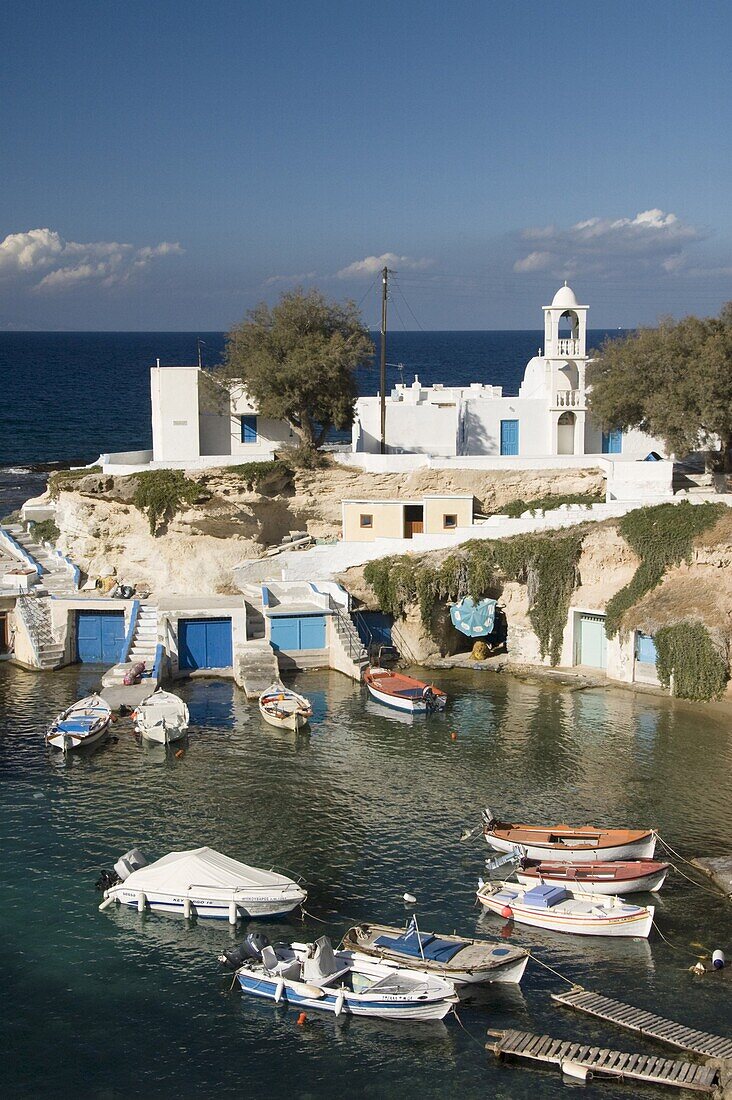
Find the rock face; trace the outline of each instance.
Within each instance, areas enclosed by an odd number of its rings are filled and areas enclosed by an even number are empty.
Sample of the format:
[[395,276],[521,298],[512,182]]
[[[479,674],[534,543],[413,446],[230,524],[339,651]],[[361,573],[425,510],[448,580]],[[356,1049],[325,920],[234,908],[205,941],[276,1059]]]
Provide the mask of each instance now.
[[56,522],[61,532],[58,547],[92,577],[112,568],[122,581],[150,587],[157,595],[193,593],[201,595],[232,592],[232,568],[245,559],[260,557],[268,546],[279,544],[288,533],[306,531],[315,538],[337,538],[341,530],[341,500],[345,498],[414,498],[428,493],[473,492],[478,512],[489,513],[518,498],[526,500],[546,495],[603,491],[603,479],[598,470],[538,471],[417,470],[408,475],[372,474],[330,463],[323,469],[293,471],[279,464],[253,484],[251,473],[237,473],[235,469],[216,470],[194,475],[203,487],[198,501],[170,519],[155,538],[150,534],[147,519],[132,503],[136,482],[134,476],[115,478],[92,473],[75,479],[59,489]]

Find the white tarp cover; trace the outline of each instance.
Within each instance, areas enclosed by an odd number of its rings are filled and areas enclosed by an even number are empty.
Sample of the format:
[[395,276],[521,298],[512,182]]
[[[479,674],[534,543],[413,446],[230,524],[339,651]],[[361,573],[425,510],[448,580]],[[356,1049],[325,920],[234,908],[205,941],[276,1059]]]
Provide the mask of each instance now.
[[157,892],[178,894],[185,893],[190,886],[216,888],[228,890],[268,887],[284,887],[295,884],[285,876],[246,865],[207,847],[171,853],[131,874],[125,882],[124,887],[151,893]]

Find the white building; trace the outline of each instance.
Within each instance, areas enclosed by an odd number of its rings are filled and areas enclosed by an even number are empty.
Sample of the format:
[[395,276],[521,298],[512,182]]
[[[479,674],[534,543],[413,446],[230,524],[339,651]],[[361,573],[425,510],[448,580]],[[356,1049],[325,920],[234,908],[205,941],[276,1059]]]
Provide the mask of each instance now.
[[[502,387],[477,382],[463,387],[438,384],[423,387],[417,377],[412,385],[398,384],[386,398],[386,448],[389,453],[419,453],[440,456],[497,456],[542,457],[560,455],[610,454],[635,459],[645,457],[651,450],[663,455],[663,443],[640,432],[607,432],[593,422],[587,410],[585,374],[587,362],[586,334],[588,306],[579,304],[572,289],[564,283],[544,310],[544,350],[528,362],[517,396],[503,396]],[[353,433],[353,451],[375,453],[380,450],[380,396],[358,398]]]

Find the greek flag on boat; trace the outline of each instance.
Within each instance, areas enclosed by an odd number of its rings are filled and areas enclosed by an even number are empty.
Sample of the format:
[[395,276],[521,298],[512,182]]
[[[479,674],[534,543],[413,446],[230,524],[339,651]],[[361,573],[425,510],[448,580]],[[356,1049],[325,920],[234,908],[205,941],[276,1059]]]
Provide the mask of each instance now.
[[416,915],[413,915],[406,928],[404,935],[405,940],[418,933],[418,928],[417,924]]
[[460,602],[451,606],[450,613],[453,624],[460,631],[470,637],[481,637],[491,634],[494,629],[495,621],[496,601],[491,599],[484,599],[476,603],[470,597],[466,597]]

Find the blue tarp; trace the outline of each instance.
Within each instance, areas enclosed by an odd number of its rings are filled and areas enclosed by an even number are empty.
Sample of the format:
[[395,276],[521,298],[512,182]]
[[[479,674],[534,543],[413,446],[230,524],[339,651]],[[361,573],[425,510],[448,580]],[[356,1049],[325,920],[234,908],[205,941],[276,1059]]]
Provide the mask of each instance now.
[[447,962],[465,946],[465,944],[440,939],[431,934],[419,933],[419,943],[417,934],[405,935],[394,937],[383,935],[377,938],[374,942],[375,946],[382,946],[411,958],[424,958],[431,961]]
[[451,606],[450,612],[453,625],[460,631],[470,637],[481,637],[492,634],[495,623],[496,600],[484,599],[475,604],[471,597],[467,597],[459,603]]

